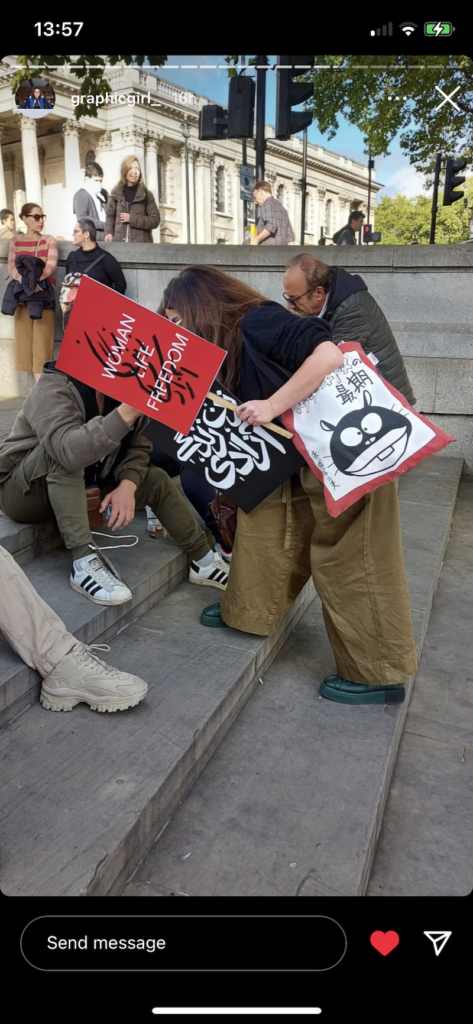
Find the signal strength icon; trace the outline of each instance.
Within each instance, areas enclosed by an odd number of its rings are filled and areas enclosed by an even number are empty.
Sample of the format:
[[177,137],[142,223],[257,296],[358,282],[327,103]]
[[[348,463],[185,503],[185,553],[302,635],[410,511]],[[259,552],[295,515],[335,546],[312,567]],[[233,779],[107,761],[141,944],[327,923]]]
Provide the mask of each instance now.
[[418,26],[412,22],[405,22],[398,26],[403,32],[406,36],[410,36],[415,30]]
[[388,25],[384,25],[381,27],[379,27],[375,30],[371,30],[370,33],[371,36],[393,36],[393,23],[388,23]]

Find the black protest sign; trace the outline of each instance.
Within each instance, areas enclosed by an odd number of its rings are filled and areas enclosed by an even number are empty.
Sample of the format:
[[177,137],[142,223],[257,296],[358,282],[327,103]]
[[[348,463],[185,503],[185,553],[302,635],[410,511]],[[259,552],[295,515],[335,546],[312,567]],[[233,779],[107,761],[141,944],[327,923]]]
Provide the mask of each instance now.
[[[255,427],[239,419],[233,410],[223,407],[207,397],[188,434],[183,435],[155,420],[151,421],[145,429],[145,434],[183,467],[187,468],[230,498],[243,512],[249,512],[274,490],[306,463],[291,439],[262,426]],[[219,383],[214,382],[212,390],[216,395],[232,403],[235,407],[239,404],[232,394]]]

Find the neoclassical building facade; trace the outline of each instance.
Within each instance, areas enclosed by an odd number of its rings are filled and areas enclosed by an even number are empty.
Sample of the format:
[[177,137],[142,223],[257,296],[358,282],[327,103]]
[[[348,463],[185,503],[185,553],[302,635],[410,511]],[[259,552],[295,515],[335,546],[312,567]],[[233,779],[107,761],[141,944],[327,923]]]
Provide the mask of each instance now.
[[[210,99],[168,83],[145,68],[119,66],[105,73],[115,100],[99,107],[97,118],[87,115],[75,120],[73,99],[78,93],[78,79],[66,68],[48,71],[47,78],[55,90],[56,102],[52,112],[37,120],[18,114],[11,89],[13,57],[0,61],[0,208],[9,207],[17,215],[24,201],[40,202],[47,216],[46,231],[72,241],[73,216],[72,197],[83,182],[85,162],[94,159],[104,168],[104,185],[108,191],[118,182],[121,160],[134,153],[140,161],[147,185],[159,203],[162,224],[154,233],[155,242],[244,244],[243,203],[240,197],[240,165],[243,159],[240,140],[201,142],[198,137],[199,110]],[[305,244],[318,244],[322,228],[328,244],[352,209],[368,210],[368,167],[320,146],[308,144]],[[301,208],[302,140],[295,136],[285,143],[274,139],[274,128],[266,127],[265,177],[271,184],[274,195],[286,206],[299,244]],[[381,186],[372,175],[369,219],[373,222],[377,194]],[[255,166],[254,142],[248,141],[247,164]],[[187,154],[181,124],[186,121],[190,131]],[[189,181],[189,208],[187,212],[186,169]],[[125,102],[116,102],[117,95],[128,97]],[[249,206],[249,222],[255,211]]]

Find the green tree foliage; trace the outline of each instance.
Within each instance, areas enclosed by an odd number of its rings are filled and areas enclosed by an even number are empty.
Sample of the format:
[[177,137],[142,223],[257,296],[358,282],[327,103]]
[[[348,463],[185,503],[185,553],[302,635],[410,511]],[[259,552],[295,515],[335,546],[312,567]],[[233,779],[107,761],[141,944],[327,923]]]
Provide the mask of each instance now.
[[[389,145],[400,132],[400,144],[417,170],[426,174],[430,186],[437,151],[449,156],[463,156],[473,163],[473,61],[467,56],[371,56],[315,56],[315,65],[334,64],[338,70],[315,68],[301,79],[314,81],[314,99],[306,105],[311,108],[319,131],[330,139],[336,134],[341,114],[364,134],[365,151],[373,156],[389,154]],[[459,86],[452,100],[459,107],[457,112],[449,101],[436,111],[444,98],[436,89],[437,85],[448,95]]]
[[[393,197],[383,197],[376,206],[375,223],[375,230],[382,232],[382,244],[409,244],[415,239],[421,244],[429,244],[432,201],[431,196],[421,195],[410,199],[400,194]],[[473,178],[468,178],[462,188],[469,201],[467,210],[462,199],[447,207],[442,207],[442,185],[439,191],[439,202],[436,226],[436,243],[452,243],[464,241],[469,238],[469,221],[472,216],[473,204]]]
[[[112,90],[110,85],[104,76],[104,69],[106,65],[113,65],[122,62],[128,65],[132,64],[140,65],[147,59],[151,65],[164,65],[168,56],[122,55],[111,55],[104,58],[95,55],[65,56],[39,55],[35,56],[18,56],[17,63],[24,66],[17,72],[12,81],[12,91],[16,92],[19,86],[25,79],[45,77],[45,70],[40,65],[79,65],[71,68],[71,73],[77,77],[81,84],[79,95],[83,97],[104,95]],[[95,105],[82,102],[75,107],[75,118],[79,119],[86,114],[91,117],[97,117],[99,108]]]

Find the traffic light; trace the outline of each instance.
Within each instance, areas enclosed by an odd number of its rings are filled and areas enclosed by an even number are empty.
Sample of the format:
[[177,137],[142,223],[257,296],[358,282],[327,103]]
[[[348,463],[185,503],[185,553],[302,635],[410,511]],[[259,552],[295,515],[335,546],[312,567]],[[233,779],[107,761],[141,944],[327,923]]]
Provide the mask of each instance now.
[[308,127],[312,123],[313,115],[310,111],[293,112],[292,107],[296,106],[309,99],[313,94],[313,83],[293,81],[303,73],[303,68],[314,64],[315,56],[289,56],[285,55],[276,57],[278,66],[276,85],[276,116],[275,139],[288,140],[293,135]]
[[253,78],[246,77],[240,75],[230,79],[228,109],[228,138],[252,138],[254,134],[255,83]]
[[443,206],[449,206],[464,196],[464,191],[456,192],[454,189],[465,182],[465,176],[456,176],[458,171],[463,170],[466,166],[467,160],[456,160],[448,157],[446,166],[444,192],[443,201]]
[[381,232],[372,232],[372,225],[368,224],[363,225],[362,239],[363,243],[380,242],[381,240]]
[[208,104],[202,107],[199,116],[199,140],[213,140],[227,138],[228,124],[228,111],[219,105],[212,104]]

